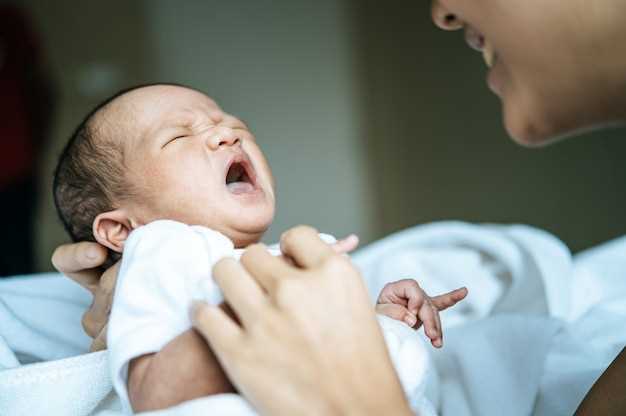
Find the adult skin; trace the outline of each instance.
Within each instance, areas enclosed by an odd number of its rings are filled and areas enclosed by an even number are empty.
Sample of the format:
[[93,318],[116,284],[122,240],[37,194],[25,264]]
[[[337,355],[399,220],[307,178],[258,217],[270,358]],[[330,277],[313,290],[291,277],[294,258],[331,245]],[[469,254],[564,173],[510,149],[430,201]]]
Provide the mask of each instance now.
[[[288,232],[282,242],[284,251],[294,260],[296,267],[269,258],[257,247],[251,249],[241,266],[228,261],[218,263],[214,273],[232,307],[242,317],[242,325],[237,324],[214,307],[198,306],[194,312],[196,327],[211,346],[234,383],[262,413],[273,414],[410,414],[383,347],[382,340],[358,273],[338,255],[323,249],[314,231],[305,227]],[[433,19],[440,28],[447,30],[465,30],[469,45],[483,52],[489,66],[488,85],[501,99],[505,126],[511,137],[524,146],[540,146],[576,133],[626,122],[626,3],[622,0],[440,0],[433,3]],[[93,243],[82,243],[59,247],[52,258],[56,268],[94,292],[94,304],[83,319],[85,330],[96,339],[93,347],[102,348],[110,300],[117,270],[106,271],[101,280],[96,268],[104,261],[105,251]],[[578,409],[578,414],[609,415],[626,413],[626,354],[623,350],[594,386]],[[276,391],[286,392],[276,397]],[[233,282],[241,283],[241,290]]]

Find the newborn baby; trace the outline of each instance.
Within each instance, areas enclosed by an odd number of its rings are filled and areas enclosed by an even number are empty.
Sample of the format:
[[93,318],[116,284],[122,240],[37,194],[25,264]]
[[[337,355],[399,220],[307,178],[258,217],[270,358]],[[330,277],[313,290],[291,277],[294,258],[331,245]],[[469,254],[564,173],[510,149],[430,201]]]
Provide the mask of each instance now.
[[[113,383],[126,412],[158,409],[206,395],[235,391],[204,341],[192,328],[187,312],[195,299],[221,304],[221,293],[211,279],[211,267],[221,258],[228,256],[239,257],[241,249],[259,241],[273,219],[275,206],[274,183],[270,169],[254,137],[242,121],[226,113],[210,98],[198,91],[182,86],[159,84],[130,89],[116,95],[91,112],[75,132],[62,154],[54,177],[54,198],[61,219],[72,239],[97,241],[110,250],[110,266],[123,254],[110,319],[107,339]],[[467,295],[464,288],[430,299],[412,279],[389,284],[380,295],[377,310],[414,328],[424,324],[426,333],[435,347],[441,346],[441,328],[438,311],[453,305]],[[321,236],[341,253],[356,247],[355,237],[336,242],[331,236]],[[270,251],[280,255],[278,247],[269,247]]]

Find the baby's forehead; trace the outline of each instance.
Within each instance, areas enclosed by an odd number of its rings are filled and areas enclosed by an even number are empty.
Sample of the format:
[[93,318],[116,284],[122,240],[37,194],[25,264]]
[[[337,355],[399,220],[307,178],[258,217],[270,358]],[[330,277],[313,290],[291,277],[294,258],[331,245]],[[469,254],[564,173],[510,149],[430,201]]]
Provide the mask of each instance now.
[[129,139],[147,134],[161,125],[175,123],[186,124],[195,112],[208,112],[223,113],[215,101],[203,93],[189,88],[166,85],[156,85],[133,90],[120,96],[107,105],[99,116],[96,124],[106,128],[114,129]]
[[118,109],[122,118],[126,114],[133,114],[136,122],[140,123],[144,121],[151,123],[173,114],[178,114],[183,115],[194,110],[201,110],[210,111],[221,110],[215,101],[206,95],[200,92],[189,88],[167,85],[157,85],[137,89],[130,92],[119,97]]

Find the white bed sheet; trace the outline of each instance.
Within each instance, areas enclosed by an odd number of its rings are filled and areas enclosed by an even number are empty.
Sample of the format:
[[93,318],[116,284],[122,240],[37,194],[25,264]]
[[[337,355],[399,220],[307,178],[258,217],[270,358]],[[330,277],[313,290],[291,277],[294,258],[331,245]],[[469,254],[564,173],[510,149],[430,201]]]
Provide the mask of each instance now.
[[[573,257],[558,239],[540,230],[522,226],[493,226],[443,222],[416,227],[391,236],[359,251],[353,258],[363,271],[373,297],[386,282],[403,277],[414,277],[432,294],[466,284],[471,293],[464,305],[444,313],[445,348],[433,354],[440,380],[437,387],[441,415],[550,415],[571,414],[584,394],[626,343],[626,236]],[[17,277],[0,281],[0,414],[119,415],[119,404],[112,392],[107,370],[106,352],[86,354],[89,340],[80,327],[80,317],[90,301],[89,293],[72,282],[53,273],[34,277]],[[245,414],[240,401],[224,396],[196,400],[158,413],[170,415],[185,415],[218,410],[220,414]]]

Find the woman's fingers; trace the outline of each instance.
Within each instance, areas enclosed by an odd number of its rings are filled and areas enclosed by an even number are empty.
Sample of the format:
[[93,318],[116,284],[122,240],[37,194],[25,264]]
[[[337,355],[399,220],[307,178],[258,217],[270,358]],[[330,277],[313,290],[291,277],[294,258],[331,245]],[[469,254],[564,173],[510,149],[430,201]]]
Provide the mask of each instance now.
[[347,237],[343,239],[339,240],[334,244],[331,245],[332,249],[339,254],[345,254],[349,253],[357,248],[359,244],[359,238],[354,234],[352,234]]
[[99,282],[101,271],[97,269],[105,262],[108,254],[106,248],[97,243],[91,242],[81,242],[78,243],[62,245],[55,250],[52,257],[52,264],[57,270],[92,292]]
[[297,270],[288,264],[287,258],[277,257],[270,254],[264,245],[256,244],[247,249],[242,256],[240,260],[243,266],[265,291],[272,293],[275,291],[279,280],[289,276],[293,276]]
[[110,313],[113,293],[119,268],[119,262],[103,273],[100,268],[106,260],[108,254],[107,249],[99,244],[91,242],[82,242],[63,245],[56,249],[52,257],[52,263],[56,269],[91,292],[94,297],[92,304],[82,317],[82,325],[86,333],[94,339],[90,350],[95,351],[106,348],[106,327]]
[[[214,270],[214,278],[222,288],[226,299],[242,322],[240,327],[214,307],[204,307],[200,316],[196,310],[195,325],[208,341],[232,381],[261,414],[299,414],[311,412],[312,402],[317,413],[326,414],[331,408],[337,413],[382,414],[390,408],[397,409],[396,413],[409,414],[408,406],[390,361],[380,329],[377,324],[363,281],[357,269],[320,240],[314,230],[300,228],[284,241],[285,254],[294,259],[299,268],[273,262],[279,267],[258,269],[251,263],[266,255],[254,249],[246,257],[245,266],[231,259],[220,260]],[[277,281],[276,301],[271,301],[258,282],[267,281]],[[369,385],[361,382],[365,379],[376,380],[374,397]],[[310,389],[318,380],[326,380],[324,389]],[[275,276],[252,277],[258,271]],[[307,400],[293,400],[295,396]]]
[[244,326],[252,322],[258,318],[262,308],[267,302],[267,298],[260,286],[255,280],[246,270],[241,263],[232,258],[224,258],[216,263],[213,269],[213,278],[221,289],[227,302]]
[[307,226],[298,226],[286,232],[282,235],[280,243],[281,249],[284,255],[291,258],[298,267],[305,268],[312,268],[320,264],[330,256],[336,255],[331,247],[320,239],[316,230]]
[[467,288],[463,287],[447,293],[437,296],[431,298],[431,303],[438,309],[436,310],[442,311],[454,305],[465,298],[467,296],[468,292]]
[[219,352],[229,352],[231,344],[233,345],[241,339],[242,330],[237,324],[232,317],[219,306],[213,305],[209,305],[203,302],[198,302],[193,305],[191,312],[191,319],[195,328],[214,349]]
[[104,350],[107,348],[106,343],[106,337],[108,325],[106,323],[101,330],[94,339],[90,347],[90,352],[94,352]]
[[98,277],[98,281],[91,290],[94,297],[90,308],[83,316],[82,324],[87,334],[94,338],[102,332],[103,327],[107,324],[111,309],[113,296],[118,273],[121,262],[118,261]]

